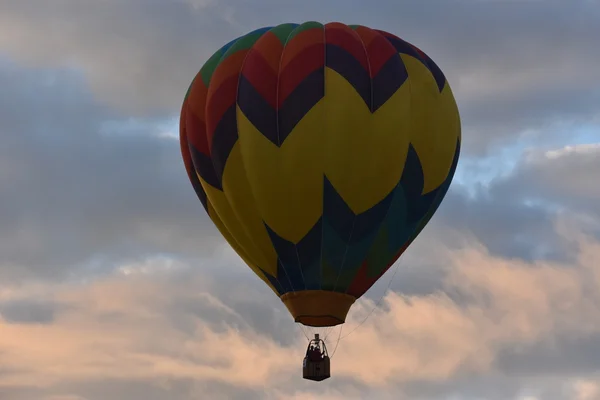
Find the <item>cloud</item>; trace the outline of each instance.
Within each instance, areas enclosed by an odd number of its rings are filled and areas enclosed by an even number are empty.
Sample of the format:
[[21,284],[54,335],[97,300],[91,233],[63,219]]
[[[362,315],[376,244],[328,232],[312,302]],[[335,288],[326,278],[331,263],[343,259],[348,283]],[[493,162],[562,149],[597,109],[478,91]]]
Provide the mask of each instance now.
[[597,184],[597,174],[600,169],[600,143],[595,143],[583,145],[567,146],[561,149],[546,151],[537,151],[533,150],[527,154],[519,169],[515,171],[514,178],[498,182],[494,194],[509,193],[531,201],[544,202],[600,217],[600,210],[598,206],[600,199],[600,189]]
[[[579,250],[576,264],[515,261],[492,256],[480,245],[447,251],[448,273],[444,281],[444,293],[408,296],[392,293],[386,296],[384,306],[363,325],[342,341],[332,360],[334,377],[325,392],[303,384],[298,376],[304,340],[297,330],[291,343],[282,346],[269,332],[258,332],[248,321],[260,313],[264,317],[277,315],[284,308],[274,296],[266,302],[248,297],[245,302],[261,304],[254,314],[241,314],[230,305],[236,291],[216,292],[210,284],[200,284],[203,275],[155,268],[153,273],[118,274],[83,285],[53,287],[52,299],[63,306],[56,310],[50,323],[34,326],[16,321],[2,321],[0,386],[12,400],[10,390],[36,382],[36,386],[49,396],[56,388],[79,387],[72,395],[93,398],[106,396],[94,382],[116,382],[155,387],[177,399],[193,398],[194,389],[177,393],[178,382],[196,382],[200,385],[224,385],[232,398],[248,393],[263,393],[263,398],[295,398],[307,392],[336,398],[342,392],[358,398],[367,391],[377,389],[383,393],[403,391],[410,397],[421,383],[429,382],[431,399],[437,398],[434,389],[461,377],[473,383],[491,373],[509,377],[515,365],[497,363],[505,352],[533,353],[543,344],[546,354],[570,357],[554,347],[565,337],[580,340],[596,338],[589,346],[600,345],[600,298],[597,290],[589,291],[600,284],[600,269],[595,261],[600,255],[600,242],[576,232],[570,232],[569,239],[577,237]],[[368,298],[354,306],[347,328],[351,330],[374,305]],[[559,372],[547,362],[519,370],[522,377]],[[180,305],[183,299],[196,303],[205,310],[197,312]],[[589,374],[598,367],[597,360],[580,374]],[[493,398],[494,388],[488,387],[486,398]],[[581,384],[581,396],[591,389]],[[465,295],[460,303],[451,297]],[[336,339],[329,339],[330,352]],[[211,318],[208,310],[221,318]],[[293,325],[288,315],[285,324]]]
[[599,100],[600,57],[596,49],[596,37],[600,36],[598,24],[599,12],[593,3],[581,0],[570,2],[551,0],[541,2],[484,2],[472,0],[437,0],[408,6],[389,1],[380,2],[375,8],[365,1],[352,1],[353,6],[340,8],[337,4],[311,1],[300,4],[263,1],[258,3],[236,0],[215,2],[172,0],[145,2],[140,0],[91,2],[63,1],[50,7],[40,2],[29,0],[2,6],[0,17],[0,50],[28,65],[75,68],[86,77],[98,98],[131,113],[144,116],[156,113],[166,116],[177,113],[187,86],[204,61],[224,43],[254,28],[285,22],[308,20],[358,22],[390,30],[424,48],[445,71],[455,91],[465,125],[465,151],[481,153],[492,144],[503,144],[528,130],[536,129],[538,137],[548,136],[553,126],[564,121],[592,122],[598,117],[596,104]]
[[[574,145],[549,150],[530,147],[512,161],[513,166],[507,173],[492,175],[487,182],[471,184],[455,182],[432,222],[431,230],[438,231],[437,235],[445,235],[446,244],[451,240],[443,230],[445,226],[473,233],[494,254],[531,260],[538,259],[564,259],[571,254],[570,244],[563,241],[552,228],[553,220],[565,211],[571,219],[577,219],[591,234],[600,235],[600,193],[597,183],[597,174],[600,169],[600,151],[597,143]],[[468,159],[462,167],[465,174],[474,175],[489,168],[488,163],[470,163]],[[427,228],[424,234],[429,234]]]
[[[93,79],[112,80],[103,88],[124,87],[108,53],[121,51],[131,70],[146,71],[133,56],[160,61],[162,41],[151,47],[152,35],[136,43],[140,51],[130,52],[134,37],[121,30],[154,23],[156,35],[168,28],[171,17],[179,21],[178,28],[167,32],[164,41],[185,36],[190,43],[211,47],[213,42],[190,39],[200,36],[183,34],[190,18],[208,18],[205,13],[217,12],[213,3],[208,3],[199,11],[189,12],[189,3],[175,2],[170,9],[165,3],[154,2],[140,11],[135,0],[119,9],[112,0],[90,7],[74,7],[66,0],[61,11],[78,15],[63,24],[58,9],[46,12],[42,5],[28,8],[26,2],[5,6],[0,16],[6,23],[0,25],[30,35],[48,24],[48,35],[34,35],[40,40],[52,40],[44,51],[24,45],[13,47],[14,40],[0,44],[14,56],[38,66],[27,69],[6,60],[0,65],[0,79],[4,94],[0,110],[0,187],[5,195],[0,213],[0,250],[3,254],[1,274],[5,280],[29,278],[58,278],[98,273],[114,267],[124,258],[144,257],[147,253],[177,253],[183,256],[208,256],[221,239],[204,215],[183,172],[177,142],[163,132],[177,128],[160,117],[134,118],[115,108],[114,100],[128,98],[119,92],[107,97],[98,93]],[[456,184],[432,224],[439,218],[441,223],[475,232],[493,252],[532,259],[536,257],[561,258],[565,253],[550,227],[552,214],[538,207],[522,203],[523,198],[539,198],[543,193],[578,209],[595,212],[593,155],[566,156],[555,162],[523,160],[521,168],[504,182],[495,182],[489,195],[471,199]],[[137,87],[148,79],[161,84],[148,86],[162,95],[149,94],[135,89],[129,93],[137,99],[163,99],[176,96],[161,86],[164,80],[135,73]],[[570,201],[559,199],[572,190],[561,186],[548,187],[549,177],[562,177],[559,181],[589,192],[585,198],[575,191]],[[444,27],[457,27],[452,18],[466,3],[458,3],[445,10],[449,12]],[[580,160],[578,170],[569,170],[577,179],[559,175],[567,169],[564,159]],[[112,16],[119,13],[109,31],[98,19],[99,14]],[[196,66],[175,54],[169,57],[168,64]],[[569,18],[583,14],[586,9],[582,6],[568,12]],[[187,52],[185,43],[170,47],[170,51]],[[418,30],[412,21],[405,28],[417,37]],[[559,18],[557,3],[551,3],[552,18]],[[258,5],[248,18],[263,7],[275,14],[277,8]],[[586,49],[586,42],[578,41],[572,50]],[[490,32],[480,34],[490,40],[501,40]],[[526,26],[516,25],[513,30],[527,34]],[[71,68],[47,69],[47,65],[66,65]],[[437,284],[426,278],[421,285],[431,287]],[[589,28],[583,16],[582,25],[576,33]],[[478,12],[488,12],[479,6],[468,3]],[[311,16],[298,10],[297,18]],[[202,58],[204,53],[197,50],[193,57]],[[546,185],[538,191],[534,181]],[[124,17],[136,11],[136,19]],[[414,7],[415,16],[425,11]],[[464,135],[467,141],[478,135]],[[87,34],[96,34],[88,43]],[[324,9],[324,17],[333,11]],[[430,32],[420,32],[426,39]],[[65,40],[66,31],[73,33]],[[186,18],[177,19],[185,11]],[[535,40],[543,39],[535,32]],[[509,12],[500,6],[499,12]],[[240,2],[240,10],[247,6]]]
[[34,323],[51,323],[53,320],[55,311],[52,303],[49,303],[41,301],[32,300],[18,301],[7,302],[0,306],[0,314],[7,322],[14,323]]
[[[77,69],[85,74],[95,92],[102,99],[106,99],[130,112],[172,112],[178,108],[189,82],[199,68],[200,61],[214,51],[204,38],[223,22],[213,11],[211,3],[179,1],[148,1],[130,0],[125,2],[112,0],[98,2],[61,1],[48,8],[46,3],[33,0],[27,0],[22,2],[2,5],[0,22],[6,35],[0,42],[0,49],[30,65],[44,67],[68,67]],[[225,39],[221,34],[217,33],[215,39]]]
[[596,399],[600,397],[600,384],[596,381],[580,380],[575,383],[574,388],[574,396],[575,400],[592,400]]
[[189,256],[209,256],[214,250],[215,240],[220,240],[218,233],[207,221],[205,214],[188,181],[181,159],[178,141],[160,136],[160,127],[151,120],[135,124],[92,99],[82,83],[66,70],[19,69],[15,64],[1,64],[0,81],[3,91],[0,108],[0,190],[3,194],[0,216],[0,249],[3,280],[44,277],[63,279],[77,270],[93,274],[124,258],[135,258],[147,252],[162,253],[184,252]]
[[[408,5],[386,0],[374,5],[361,0],[343,3],[254,1],[141,0],[89,2],[65,0],[49,6],[42,1],[25,0],[0,5],[0,191],[0,398],[8,400],[187,399],[411,399],[594,400],[598,398],[600,358],[600,269],[600,196],[597,183],[599,152],[597,143],[600,59],[597,50],[599,9],[594,2],[436,0]],[[299,377],[305,338],[282,305],[225,244],[204,213],[185,175],[176,138],[177,115],[186,87],[204,60],[223,43],[258,26],[311,19],[364,23],[398,33],[427,51],[446,72],[460,105],[464,128],[464,149],[459,176],[437,214],[401,259],[391,290],[367,322],[342,340],[333,359],[333,379],[314,386]],[[354,308],[340,336],[345,336],[369,314],[391,277],[391,271]],[[326,330],[330,351],[334,350],[338,329]],[[576,136],[585,122],[587,139]]]
[[[129,119],[90,96],[83,77],[69,70],[23,69],[13,63],[3,63],[0,77],[5,94],[0,123],[0,162],[6,167],[0,169],[0,186],[6,194],[0,214],[0,238],[4,280],[74,277],[79,280],[87,275],[106,272],[128,259],[144,258],[150,253],[169,253],[184,257],[209,257],[225,244],[207,219],[188,182],[180,158],[177,141],[161,133],[171,128],[153,119]],[[569,191],[560,186],[548,186],[550,182],[570,184],[580,181],[579,188],[590,193],[575,192],[566,206],[580,207],[575,202],[585,201],[591,213],[597,203],[594,196],[594,148],[580,157],[572,151],[559,157],[556,149],[547,155],[532,153],[517,162],[513,173],[503,179],[495,180],[472,198],[465,187],[455,184],[433,221],[403,258],[404,265],[419,265],[419,251],[431,251],[426,240],[432,235],[443,236],[446,244],[453,239],[445,227],[473,233],[496,255],[514,256],[530,260],[540,258],[561,259],[571,253],[552,228],[553,212],[524,201],[542,195],[548,201],[560,202]],[[427,293],[439,288],[441,275],[431,263],[427,269],[403,268],[394,287],[412,293]]]

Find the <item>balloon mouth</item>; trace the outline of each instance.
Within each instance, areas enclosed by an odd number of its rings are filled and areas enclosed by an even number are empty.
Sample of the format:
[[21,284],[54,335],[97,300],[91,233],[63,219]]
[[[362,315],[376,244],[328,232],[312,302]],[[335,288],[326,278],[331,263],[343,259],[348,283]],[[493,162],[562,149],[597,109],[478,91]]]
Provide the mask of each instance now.
[[356,300],[353,296],[344,293],[321,290],[304,290],[302,291],[290,292],[286,293],[280,297],[282,301],[286,306],[296,322],[307,326],[316,327],[329,327],[339,325],[344,323],[349,309]]

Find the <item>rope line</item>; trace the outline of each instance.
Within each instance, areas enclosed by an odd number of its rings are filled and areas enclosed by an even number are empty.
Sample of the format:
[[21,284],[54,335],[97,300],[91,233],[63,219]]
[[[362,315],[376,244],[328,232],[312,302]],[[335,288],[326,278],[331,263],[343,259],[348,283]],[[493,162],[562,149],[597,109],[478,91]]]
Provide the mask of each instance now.
[[342,340],[347,337],[364,324],[374,312],[380,305],[383,299],[388,292],[390,288],[394,278],[397,273],[399,269],[399,263],[397,263],[394,268],[394,272],[392,275],[384,292],[371,310],[365,318],[355,327],[349,332],[340,338],[339,340]]

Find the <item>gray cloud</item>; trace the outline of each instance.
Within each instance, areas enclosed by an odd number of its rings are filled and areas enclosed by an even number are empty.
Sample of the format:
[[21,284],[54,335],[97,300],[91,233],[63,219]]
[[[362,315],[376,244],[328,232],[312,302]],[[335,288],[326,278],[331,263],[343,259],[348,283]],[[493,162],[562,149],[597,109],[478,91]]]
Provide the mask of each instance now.
[[77,266],[93,263],[109,265],[116,259],[138,256],[146,252],[181,252],[209,255],[219,232],[210,225],[189,183],[181,160],[178,141],[159,137],[156,127],[143,126],[126,133],[103,132],[106,121],[114,121],[117,126],[126,125],[127,119],[108,110],[91,99],[84,86],[67,72],[30,70],[4,65],[0,77],[3,90],[0,121],[0,163],[5,166],[0,174],[0,190],[3,196],[0,212],[0,247],[4,279],[30,275],[59,276]]
[[0,21],[5,33],[0,43],[0,48],[14,56],[38,66],[74,67],[86,75],[98,96],[131,112],[160,113],[176,111],[191,79],[200,67],[199,63],[210,54],[214,46],[205,38],[218,41],[227,39],[217,28],[223,21],[209,7],[193,8],[186,2],[176,0],[170,1],[122,1],[112,0],[99,2],[87,1],[64,1],[53,4],[32,0],[22,2],[6,3],[1,6]]
[[[55,276],[60,270],[64,273],[86,264],[90,274],[96,264],[107,267],[123,258],[141,256],[147,253],[180,253],[192,257],[209,255],[214,243],[223,243],[218,233],[205,216],[187,181],[180,158],[177,141],[159,136],[158,121],[139,119],[135,123],[93,99],[80,78],[65,70],[20,69],[14,64],[5,65],[0,77],[6,94],[2,105],[0,162],[7,166],[0,176],[0,186],[6,195],[0,214],[3,258],[5,276]],[[428,234],[444,235],[443,226],[474,233],[494,253],[530,259],[567,257],[569,252],[551,228],[554,212],[524,202],[535,194],[551,201],[561,201],[565,184],[573,185],[577,175],[581,190],[593,191],[595,170],[593,153],[579,157],[554,157],[528,162],[525,158],[510,176],[492,184],[472,199],[460,185],[455,184],[431,224],[401,260],[406,265],[413,265],[427,246]],[[424,268],[401,268],[398,279],[403,290],[424,292],[436,289],[439,275],[434,265]],[[575,192],[568,206],[579,210],[581,201],[587,201],[588,208],[597,204],[596,197]]]
[[600,56],[596,49],[600,28],[596,22],[600,17],[600,10],[594,2],[579,0],[568,2],[555,0],[537,1],[512,1],[440,0],[415,3],[409,7],[390,1],[379,2],[376,8],[366,1],[354,1],[352,6],[341,7],[312,0],[301,4],[266,1],[258,3],[239,0],[223,2],[170,0],[148,2],[139,0],[94,2],[64,1],[58,5],[29,0],[2,5],[0,23],[5,33],[0,40],[0,48],[12,56],[39,66],[66,65],[78,68],[89,80],[97,96],[130,112],[146,115],[156,112],[171,116],[176,113],[189,82],[210,54],[232,38],[257,27],[290,21],[317,20],[339,20],[350,23],[359,22],[393,31],[425,49],[446,72],[456,93],[465,125],[465,150],[481,152],[492,143],[503,144],[526,129],[538,129],[547,136],[550,125],[564,120],[591,121],[596,116],[600,99]]
[[533,151],[528,154],[515,172],[513,178],[499,180],[495,186],[492,195],[497,198],[504,197],[511,195],[535,202],[547,203],[576,211],[580,213],[588,213],[600,219],[600,187],[598,183],[598,173],[600,169],[600,142],[588,145],[568,146],[562,149],[550,151]]
[[[5,399],[45,398],[49,399],[152,398],[168,397],[185,400],[213,393],[230,399],[256,398],[272,399],[361,398],[442,400],[455,395],[465,399],[521,399],[527,392],[550,393],[558,388],[556,377],[561,376],[562,399],[584,400],[576,393],[596,390],[597,357],[592,357],[598,346],[600,312],[597,293],[586,293],[587,283],[600,277],[594,258],[600,254],[599,242],[572,232],[579,242],[577,263],[520,262],[491,256],[475,242],[457,252],[437,243],[446,255],[448,274],[443,285],[445,291],[464,290],[474,295],[470,302],[460,305],[441,293],[403,297],[390,293],[381,309],[367,323],[343,341],[333,361],[335,375],[327,385],[310,386],[297,375],[304,342],[297,331],[283,344],[272,337],[282,332],[267,332],[246,323],[262,314],[262,318],[276,314],[281,305],[248,291],[244,281],[228,281],[229,292],[216,297],[220,290],[205,280],[207,272],[186,268],[155,273],[164,269],[157,260],[130,266],[127,275],[120,274],[85,284],[46,288],[61,306],[50,323],[33,328],[17,321],[2,322],[3,334],[0,338],[0,389]],[[356,325],[372,305],[371,301],[358,302],[348,321],[348,328]],[[236,298],[256,307],[250,314],[242,312],[225,301]],[[294,326],[289,316],[279,324]],[[38,389],[27,387],[32,380],[37,381]],[[41,335],[44,343],[33,340]]]
[[44,323],[50,323],[54,320],[54,316],[56,309],[56,305],[50,302],[38,300],[31,300],[17,301],[12,301],[0,304],[0,315],[7,323],[29,323],[33,324]]
[[530,150],[517,160],[514,168],[508,175],[494,178],[487,186],[478,186],[473,194],[458,183],[454,184],[432,224],[439,230],[445,225],[471,232],[495,254],[528,259],[563,259],[573,254],[571,244],[561,240],[552,226],[555,218],[564,213],[569,214],[569,218],[577,218],[589,232],[596,235],[600,234],[600,190],[597,182],[600,169],[600,144],[572,146],[554,150]]
[[[391,1],[380,1],[376,8],[366,1],[347,2],[345,8],[320,2],[230,1],[65,1],[48,6],[45,2],[26,0],[0,5],[0,52],[7,56],[0,64],[0,194],[0,324],[7,333],[0,336],[0,398],[9,400],[158,399],[226,398],[231,399],[327,399],[354,398],[446,400],[450,397],[516,399],[528,395],[544,399],[595,400],[600,384],[596,375],[600,339],[593,325],[597,318],[598,274],[589,266],[596,254],[579,252],[579,242],[555,227],[557,218],[587,224],[587,232],[600,237],[599,153],[595,148],[527,153],[510,174],[474,191],[455,183],[435,218],[402,258],[392,289],[410,297],[409,303],[391,295],[358,333],[359,342],[344,342],[334,384],[317,388],[303,384],[295,371],[273,373],[269,388],[252,386],[246,367],[260,346],[268,346],[272,356],[264,366],[269,371],[288,368],[279,361],[297,360],[302,336],[283,306],[225,245],[195,197],[181,164],[178,141],[163,135],[175,117],[188,83],[208,54],[234,36],[265,24],[313,19],[363,23],[395,32],[428,51],[447,73],[462,109],[466,155],[481,155],[483,151],[516,139],[524,129],[538,129],[528,140],[545,148],[555,135],[567,135],[555,122],[598,122],[600,54],[597,50],[600,10],[595,2],[441,0],[401,6]],[[376,343],[372,353],[382,357],[380,376],[394,375],[393,384],[383,387],[371,367],[353,367],[353,362],[366,363],[362,343]],[[388,283],[390,271],[366,297],[348,325],[351,330],[371,308]],[[216,346],[224,352],[229,364],[203,358],[202,345]],[[70,277],[88,283],[81,291],[56,282]],[[485,256],[454,259],[457,253],[474,248]],[[51,280],[55,283],[42,289],[28,286],[31,280]],[[113,286],[95,276],[112,272],[117,276]],[[41,336],[57,348],[36,347]],[[388,330],[390,318],[397,318],[398,330]],[[226,353],[233,345],[239,353]],[[31,388],[33,380],[44,387]]]

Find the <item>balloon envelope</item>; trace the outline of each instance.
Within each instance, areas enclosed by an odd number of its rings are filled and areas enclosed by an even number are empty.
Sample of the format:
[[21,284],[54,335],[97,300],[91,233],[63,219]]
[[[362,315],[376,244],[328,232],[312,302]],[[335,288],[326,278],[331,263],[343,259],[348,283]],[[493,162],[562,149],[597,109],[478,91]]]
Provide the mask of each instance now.
[[226,44],[211,57],[193,80],[183,103],[180,126],[181,150],[190,181],[212,221],[241,258],[285,303],[296,322],[312,326],[333,326],[344,322],[349,309],[401,255],[429,221],[449,188],[459,157],[461,129],[457,105],[443,73],[433,61],[418,48],[389,33],[362,26],[308,22],[259,29]]

